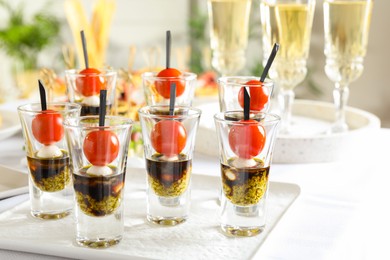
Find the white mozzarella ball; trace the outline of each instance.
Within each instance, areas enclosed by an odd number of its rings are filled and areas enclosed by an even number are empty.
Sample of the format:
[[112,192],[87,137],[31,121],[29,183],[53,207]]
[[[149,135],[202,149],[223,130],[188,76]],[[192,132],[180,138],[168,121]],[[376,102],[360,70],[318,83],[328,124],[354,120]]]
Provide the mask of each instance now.
[[40,158],[51,158],[58,157],[62,156],[62,151],[55,145],[45,145],[38,151],[37,156]]
[[95,107],[99,107],[100,103],[100,99],[98,95],[92,95],[94,96],[85,97],[82,103],[86,105]]
[[249,159],[237,158],[236,159],[232,161],[232,166],[236,168],[247,168],[256,166],[257,162],[253,159]]
[[87,174],[97,176],[106,176],[112,174],[113,172],[111,168],[107,166],[97,166],[93,165],[87,170]]
[[177,155],[169,156],[164,155],[159,158],[161,161],[178,161],[179,159]]

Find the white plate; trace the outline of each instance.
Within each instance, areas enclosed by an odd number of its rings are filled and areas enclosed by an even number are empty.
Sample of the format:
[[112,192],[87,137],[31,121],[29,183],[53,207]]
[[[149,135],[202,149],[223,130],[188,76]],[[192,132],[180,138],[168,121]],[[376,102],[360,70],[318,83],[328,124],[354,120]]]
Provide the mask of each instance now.
[[73,216],[53,221],[40,221],[31,217],[29,203],[24,203],[12,209],[0,214],[0,248],[11,250],[21,251],[81,259],[193,259],[250,259],[255,254],[270,232],[299,195],[300,189],[296,184],[270,182],[266,229],[261,234],[250,238],[234,239],[227,237],[220,232],[218,221],[219,208],[218,203],[218,196],[220,189],[220,178],[194,174],[192,179],[191,208],[188,221],[175,227],[163,227],[147,223],[146,216],[146,199],[145,188],[146,174],[145,169],[128,168],[126,176],[125,211],[124,217],[125,233],[121,243],[111,248],[100,250],[79,247],[75,245],[75,225]]
[[[350,107],[346,107],[346,121],[350,128],[348,132],[340,134],[325,134],[325,131],[330,128],[334,117],[334,106],[330,103],[307,100],[295,100],[293,107],[293,117],[292,117],[294,133],[291,135],[278,135],[276,141],[273,158],[273,162],[278,163],[304,163],[327,162],[362,156],[366,152],[370,152],[372,137],[380,127],[380,122],[379,118],[372,114],[362,110]],[[209,155],[218,156],[218,145],[214,122],[213,115],[219,111],[218,103],[212,103],[198,106],[203,111],[199,125],[195,148],[197,152]]]
[[372,152],[372,138],[380,128],[380,119],[376,116],[363,110],[351,107],[346,107],[346,121],[349,127],[349,132],[341,133],[326,134],[325,132],[330,128],[333,123],[335,111],[333,104],[324,102],[305,100],[297,100],[293,107],[293,130],[295,127],[295,132],[291,135],[279,135],[276,141],[274,155],[274,162],[285,163],[305,163],[328,162],[349,159],[364,157],[364,155]]
[[18,113],[14,111],[7,110],[1,109],[0,111],[0,115],[2,118],[2,123],[0,126],[0,140],[6,139],[7,138],[13,135],[18,132],[21,128]]
[[9,197],[14,196],[28,192],[28,176],[26,173],[6,167],[0,165],[0,199],[3,199]]

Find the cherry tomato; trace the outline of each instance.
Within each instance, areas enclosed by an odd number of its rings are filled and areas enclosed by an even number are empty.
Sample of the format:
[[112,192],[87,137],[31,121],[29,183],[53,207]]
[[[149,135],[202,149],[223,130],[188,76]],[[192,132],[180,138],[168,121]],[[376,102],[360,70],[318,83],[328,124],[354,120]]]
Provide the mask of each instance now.
[[100,90],[105,88],[105,83],[103,77],[100,77],[99,74],[102,73],[98,70],[93,68],[86,68],[79,73],[83,75],[84,76],[77,78],[76,83],[77,90],[84,96],[86,96],[86,97],[95,95],[99,94]]
[[187,136],[186,130],[180,122],[172,120],[163,120],[157,123],[156,123],[151,133],[151,142],[154,149],[159,153],[163,154],[167,156],[171,156],[179,154],[184,148],[186,144],[186,140]]
[[39,114],[32,120],[32,132],[36,140],[41,143],[45,145],[49,145],[55,143],[59,141],[63,138],[64,133],[63,124],[62,126],[63,120],[62,116],[58,112],[51,110],[46,110]]
[[83,150],[86,157],[91,164],[97,166],[104,166],[110,163],[115,160],[118,155],[119,151],[119,140],[116,134],[110,131],[100,130],[96,130],[98,131],[93,131],[88,134],[85,139],[83,145]]
[[[267,103],[268,101],[268,95],[265,93],[263,88],[261,87],[263,84],[262,82],[255,80],[250,80],[252,81],[248,81],[245,85],[254,86],[256,87],[249,87],[250,95],[250,110],[253,110],[258,111],[262,110]],[[244,109],[244,87],[242,87],[239,92],[238,98],[240,106]]]
[[[165,81],[159,81],[159,80],[155,82],[156,89],[159,94],[165,98],[168,99],[170,98],[170,87],[171,83],[176,83],[176,98],[184,93],[185,87],[181,79],[169,79]],[[181,72],[173,68],[168,68],[163,70],[158,73],[157,77],[167,77],[178,78],[181,76]]]
[[234,125],[231,129],[228,137],[230,146],[233,152],[238,156],[245,159],[250,159],[258,155],[262,150],[264,146],[266,139],[265,131],[263,127],[259,125],[257,121],[253,120],[239,120],[242,124],[238,125]]

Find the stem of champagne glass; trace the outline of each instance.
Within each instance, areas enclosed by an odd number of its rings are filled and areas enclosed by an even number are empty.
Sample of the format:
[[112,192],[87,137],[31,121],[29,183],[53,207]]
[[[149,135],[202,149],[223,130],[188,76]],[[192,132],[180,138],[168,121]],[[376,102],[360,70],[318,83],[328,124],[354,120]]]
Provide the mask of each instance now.
[[331,130],[333,133],[337,133],[344,132],[348,131],[348,125],[346,124],[345,115],[345,108],[348,100],[349,94],[349,88],[347,84],[336,83],[335,85],[335,89],[333,91],[333,95],[336,112],[335,114],[336,118],[335,124],[333,126]]
[[293,90],[286,90],[280,89],[280,91],[278,95],[278,100],[281,111],[281,128],[280,132],[286,134],[290,132],[290,128],[292,111],[292,106],[295,96],[295,94]]

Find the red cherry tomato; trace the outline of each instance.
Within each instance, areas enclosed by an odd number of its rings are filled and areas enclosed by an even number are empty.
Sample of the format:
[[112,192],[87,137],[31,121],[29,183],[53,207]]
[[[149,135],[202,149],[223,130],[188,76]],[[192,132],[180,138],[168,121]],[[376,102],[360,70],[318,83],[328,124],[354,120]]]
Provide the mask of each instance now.
[[[165,81],[159,81],[159,80],[155,82],[156,89],[159,94],[165,98],[168,99],[170,98],[170,87],[171,83],[176,83],[176,98],[184,93],[185,87],[181,79],[169,79]],[[178,78],[181,76],[181,72],[173,68],[168,68],[163,70],[158,73],[157,77],[169,77]]]
[[151,135],[151,142],[154,149],[159,153],[163,154],[167,156],[171,156],[179,154],[184,148],[186,144],[186,140],[187,136],[186,130],[180,122],[172,120],[162,120],[156,124],[152,130]]
[[116,134],[110,131],[100,130],[96,130],[98,131],[93,131],[88,134],[85,139],[83,145],[83,150],[86,157],[91,164],[97,166],[104,166],[110,163],[115,160],[118,155],[119,151],[119,140]]
[[231,129],[228,137],[230,146],[233,152],[238,156],[245,159],[250,159],[258,155],[262,150],[264,146],[266,139],[265,131],[263,127],[259,125],[257,121],[253,120],[239,120],[242,124],[238,125],[234,125]]
[[84,76],[77,78],[76,83],[77,90],[84,96],[88,97],[89,96],[97,95],[100,91],[100,90],[105,88],[105,83],[103,77],[100,77],[99,74],[102,73],[98,70],[93,68],[86,68],[79,73],[83,75]]
[[35,117],[32,122],[32,132],[36,140],[41,143],[45,145],[49,145],[57,142],[61,140],[64,134],[63,124],[63,119],[61,115],[57,112],[52,110],[46,110],[39,114]]
[[[250,95],[250,110],[253,110],[258,111],[262,110],[268,101],[268,95],[265,93],[263,88],[261,86],[264,84],[261,82],[256,80],[252,80],[245,83],[245,85],[256,86],[254,87],[249,87]],[[244,109],[244,87],[242,87],[239,92],[238,98],[240,106]]]

